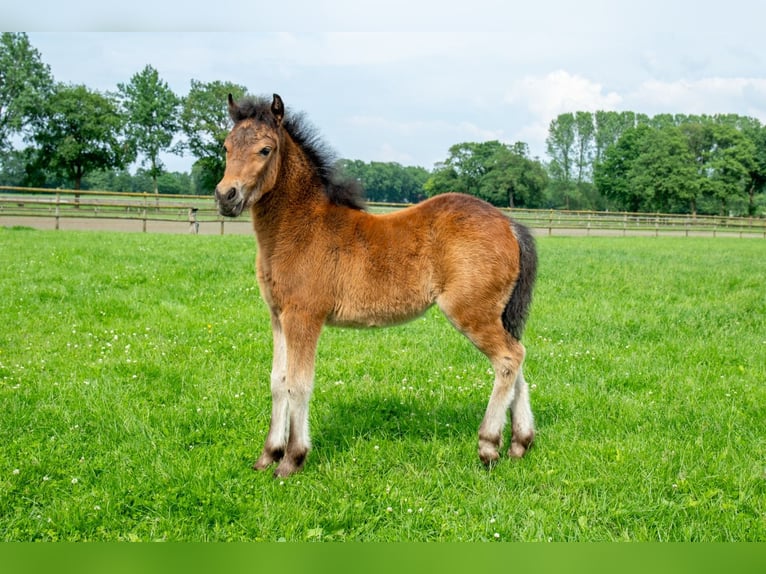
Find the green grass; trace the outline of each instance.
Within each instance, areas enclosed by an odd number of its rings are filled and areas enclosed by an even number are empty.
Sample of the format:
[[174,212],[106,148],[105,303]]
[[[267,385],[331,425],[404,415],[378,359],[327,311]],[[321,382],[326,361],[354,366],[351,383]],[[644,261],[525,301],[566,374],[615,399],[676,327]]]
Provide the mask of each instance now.
[[271,346],[267,311],[258,294],[253,271],[253,237],[60,232],[0,229],[0,540],[257,540],[261,541],[426,540],[458,541],[575,540],[766,540],[766,264],[766,243],[760,240],[677,238],[539,238],[540,276],[525,340],[528,350],[526,368],[538,430],[537,444],[522,461],[501,460],[491,471],[479,464],[475,436],[492,386],[488,362],[434,310],[406,326],[375,331],[326,330],[322,336],[311,416],[313,448],[304,471],[284,481],[250,469],[267,431],[270,405],[268,386]]

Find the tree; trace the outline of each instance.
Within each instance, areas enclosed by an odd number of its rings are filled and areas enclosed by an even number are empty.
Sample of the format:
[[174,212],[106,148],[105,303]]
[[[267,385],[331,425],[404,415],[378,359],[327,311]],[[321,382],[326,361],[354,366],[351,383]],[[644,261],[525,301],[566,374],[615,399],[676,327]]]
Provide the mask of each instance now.
[[458,191],[479,197],[479,181],[489,168],[488,159],[501,143],[497,142],[488,142],[483,144],[471,142],[466,142],[453,145],[449,150],[449,155],[445,162],[437,164],[432,175],[426,185],[426,191],[429,196],[450,192]]
[[756,148],[752,141],[745,137],[742,132],[724,123],[712,125],[712,145],[709,151],[706,164],[709,175],[705,189],[706,193],[719,202],[721,215],[726,213],[728,203],[732,198],[740,197],[744,198],[746,194],[746,183],[750,176],[756,169]]
[[491,160],[493,165],[480,180],[479,196],[498,206],[536,208],[543,206],[543,194],[548,182],[547,174],[541,162],[530,159],[528,145],[522,142],[518,142],[512,146],[505,146],[497,148]]
[[634,188],[630,180],[630,176],[635,174],[633,166],[641,150],[641,143],[651,129],[646,126],[639,126],[625,130],[616,143],[606,148],[602,161],[594,167],[594,182],[599,192],[616,203],[619,207],[628,211],[637,212],[647,203],[646,190]]
[[181,121],[182,129],[187,138],[186,146],[197,159],[193,168],[192,179],[196,191],[212,190],[222,177],[225,166],[225,156],[223,145],[225,139],[232,126],[228,113],[227,98],[230,92],[236,100],[242,97],[247,93],[246,87],[232,83],[216,81],[208,83],[192,80],[189,94],[183,99]]
[[436,163],[432,172],[424,184],[423,188],[426,196],[431,197],[439,194],[453,192],[458,192],[462,190],[461,186],[460,177],[455,166],[451,164],[448,157],[446,161]]
[[762,126],[758,123],[746,127],[743,131],[744,135],[752,142],[754,151],[752,167],[748,175],[748,180],[746,186],[746,191],[748,198],[748,215],[756,215],[756,205],[755,198],[756,194],[763,194],[766,189],[766,126]]
[[83,177],[92,170],[122,168],[133,158],[122,142],[123,121],[114,98],[88,89],[84,86],[69,86],[59,84],[47,101],[33,131],[32,139],[37,145],[36,167],[44,173],[48,170],[54,175],[63,176],[73,183],[74,189],[80,189]]
[[122,109],[126,119],[126,143],[143,156],[142,166],[149,165],[148,174],[152,179],[154,194],[158,193],[158,177],[164,173],[164,165],[159,156],[161,152],[180,153],[180,146],[173,146],[173,140],[180,127],[179,111],[181,102],[164,81],[160,79],[157,70],[148,64],[142,71],[134,75],[128,84],[118,84]]
[[424,190],[423,186],[429,176],[428,172],[424,168],[415,166],[403,166],[395,162],[374,162],[366,163],[360,160],[340,160],[338,165],[348,176],[357,180],[362,184],[367,200],[382,202],[413,203],[422,199],[424,195]]
[[577,111],[574,116],[575,122],[575,139],[576,159],[577,183],[580,184],[591,180],[595,129],[593,114],[589,112],[583,112]]
[[10,138],[24,129],[38,112],[42,104],[53,88],[53,81],[49,67],[41,61],[39,52],[30,45],[26,34],[5,32],[0,35],[0,153],[8,150],[11,145]]
[[635,127],[636,123],[636,115],[632,112],[600,111],[596,111],[594,115],[595,130],[594,137],[593,162],[593,168],[602,161],[604,154],[609,147],[615,144],[626,130]]
[[627,177],[634,194],[644,199],[640,209],[667,212],[677,210],[679,205],[683,208],[695,202],[700,190],[700,182],[691,152],[681,131],[671,124],[664,124],[664,127],[657,129],[645,129],[643,137],[637,141],[637,155],[631,164]]
[[546,139],[546,149],[551,160],[548,166],[550,176],[555,192],[562,195],[566,208],[570,209],[570,201],[575,195],[575,188],[573,181],[577,155],[576,142],[576,122],[574,113],[565,113],[552,120],[549,129],[549,133]]
[[541,205],[543,193],[547,180],[543,167],[539,161],[530,159],[527,145],[520,142],[511,146],[495,141],[479,143],[461,143],[450,147],[450,155],[445,162],[436,165],[433,173],[424,186],[426,193],[430,196],[451,191],[459,191],[479,197],[497,206],[535,207]]

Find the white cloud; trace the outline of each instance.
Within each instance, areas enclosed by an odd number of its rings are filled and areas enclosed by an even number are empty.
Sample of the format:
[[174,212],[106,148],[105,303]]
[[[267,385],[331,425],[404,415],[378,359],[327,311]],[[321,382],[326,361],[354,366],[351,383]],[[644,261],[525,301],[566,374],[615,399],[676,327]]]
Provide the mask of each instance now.
[[766,78],[734,78],[712,77],[691,81],[686,80],[668,81],[649,80],[640,85],[635,91],[626,96],[625,102],[628,107],[651,115],[658,113],[710,114],[723,113],[734,113],[756,117],[762,121],[766,120]]
[[515,82],[506,95],[506,102],[524,106],[537,117],[550,120],[562,113],[577,111],[590,111],[614,109],[621,103],[622,97],[615,92],[605,93],[602,85],[579,75],[574,75],[562,69],[543,76],[526,76]]
[[348,122],[352,127],[375,133],[390,134],[407,138],[420,136],[426,134],[447,134],[453,137],[465,138],[457,141],[476,141],[499,140],[503,139],[503,132],[499,130],[493,130],[482,128],[471,122],[463,121],[452,123],[442,120],[397,121],[377,116],[357,116],[350,117]]
[[395,148],[394,146],[388,143],[385,143],[379,146],[376,156],[379,157],[374,161],[389,162],[396,162],[405,165],[413,163],[413,159],[412,155]]
[[601,84],[579,75],[573,74],[563,70],[558,70],[543,76],[526,76],[515,82],[505,96],[506,103],[519,107],[528,115],[528,121],[514,133],[514,140],[529,142],[531,154],[542,156],[550,122],[562,113],[581,111],[614,110],[621,105],[623,99],[619,94],[613,91],[606,92]]

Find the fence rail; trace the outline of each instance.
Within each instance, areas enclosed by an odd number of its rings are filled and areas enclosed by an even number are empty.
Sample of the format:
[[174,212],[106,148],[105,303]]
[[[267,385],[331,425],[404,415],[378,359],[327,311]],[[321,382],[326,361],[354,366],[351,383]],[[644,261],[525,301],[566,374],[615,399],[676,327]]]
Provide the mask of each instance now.
[[[142,193],[61,190],[0,186],[0,225],[21,225],[75,228],[90,228],[133,230],[149,231],[158,230],[195,233],[252,233],[248,219],[232,220],[219,215],[211,197],[188,195],[160,195]],[[759,217],[740,217],[664,214],[547,210],[504,209],[508,215],[534,229],[538,234],[557,235],[712,235],[766,238],[766,219]],[[404,208],[406,204],[374,203],[368,204],[372,212],[386,212]]]
[[680,235],[684,236],[697,235],[752,237],[766,238],[766,219],[757,217],[739,217],[678,214],[571,211],[547,210],[507,210],[514,218],[537,230],[542,230],[550,236],[567,231],[578,231],[582,234],[591,235]]

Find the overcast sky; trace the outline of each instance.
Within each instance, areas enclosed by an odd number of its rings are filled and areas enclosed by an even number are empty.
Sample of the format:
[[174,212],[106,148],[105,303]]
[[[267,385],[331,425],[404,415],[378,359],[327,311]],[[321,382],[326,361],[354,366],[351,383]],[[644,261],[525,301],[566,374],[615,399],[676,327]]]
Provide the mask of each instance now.
[[[544,0],[517,2],[506,0],[394,0],[366,2],[362,0],[251,0],[235,2],[136,0],[121,3],[47,0],[3,6],[4,31],[25,31],[58,82],[79,83],[98,90],[114,90],[149,63],[179,96],[187,94],[191,80],[236,82],[256,94],[280,93],[288,108],[304,111],[341,158],[389,161],[432,168],[455,143],[496,139],[509,143],[526,141],[534,155],[544,159],[548,123],[560,113],[581,110],[628,110],[644,113],[734,113],[752,116],[766,123],[766,3],[758,0],[697,1],[679,0]],[[169,169],[188,170],[192,157],[165,161]]]

